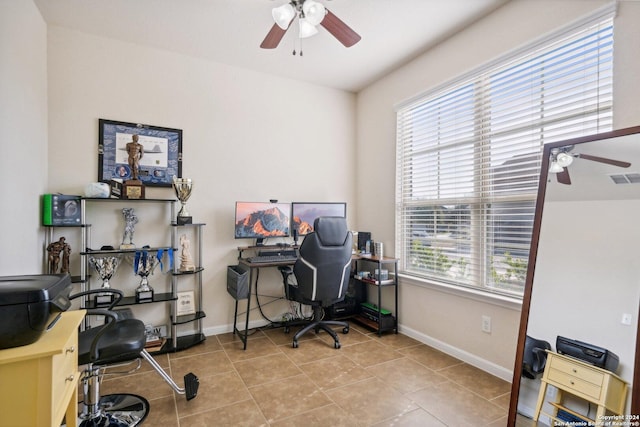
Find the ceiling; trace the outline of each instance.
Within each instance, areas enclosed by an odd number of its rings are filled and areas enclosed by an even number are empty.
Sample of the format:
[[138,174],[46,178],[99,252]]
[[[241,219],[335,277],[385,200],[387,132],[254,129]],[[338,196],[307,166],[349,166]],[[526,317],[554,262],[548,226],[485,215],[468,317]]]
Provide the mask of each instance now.
[[633,183],[615,184],[609,176],[622,174],[629,175],[640,175],[640,133],[621,137],[593,141],[575,145],[571,153],[587,154],[631,163],[631,167],[623,168],[584,159],[575,159],[568,168],[572,184],[566,185],[558,183],[555,174],[550,173],[546,191],[546,200],[555,201],[581,201],[604,200],[640,200],[640,183]]
[[278,47],[272,50],[260,49],[260,44],[273,24],[271,9],[284,4],[287,0],[33,0],[47,23],[96,35],[202,58],[230,65],[348,91],[356,92],[395,68],[407,62],[476,20],[488,14],[509,0],[318,0],[362,37],[362,41],[347,49],[322,27],[318,34],[302,41],[303,56],[292,55],[292,50],[301,51],[296,27],[291,27]]

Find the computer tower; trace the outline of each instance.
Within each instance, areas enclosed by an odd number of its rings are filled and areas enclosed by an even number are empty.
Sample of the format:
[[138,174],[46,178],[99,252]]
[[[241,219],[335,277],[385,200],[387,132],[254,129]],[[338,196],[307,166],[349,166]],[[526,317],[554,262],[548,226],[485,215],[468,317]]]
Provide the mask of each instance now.
[[358,313],[360,303],[364,302],[364,288],[356,280],[352,278],[349,283],[347,293],[344,300],[334,304],[328,308],[326,314],[329,319],[335,319],[352,315]]

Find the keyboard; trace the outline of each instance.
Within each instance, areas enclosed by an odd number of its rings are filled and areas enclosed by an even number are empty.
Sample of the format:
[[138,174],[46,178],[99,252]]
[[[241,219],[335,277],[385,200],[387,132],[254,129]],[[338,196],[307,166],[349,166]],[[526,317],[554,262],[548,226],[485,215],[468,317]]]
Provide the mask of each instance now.
[[294,263],[297,259],[297,255],[294,250],[290,251],[277,252],[269,253],[262,253],[258,255],[252,257],[248,257],[247,261],[251,263],[272,263],[289,262]]

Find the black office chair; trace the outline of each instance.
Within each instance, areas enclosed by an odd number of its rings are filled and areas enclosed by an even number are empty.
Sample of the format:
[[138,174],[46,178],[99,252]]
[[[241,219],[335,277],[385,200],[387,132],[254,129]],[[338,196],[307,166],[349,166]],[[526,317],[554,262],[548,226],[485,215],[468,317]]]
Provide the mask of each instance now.
[[78,338],[78,365],[85,365],[81,379],[83,386],[83,404],[79,416],[81,420],[80,427],[121,427],[138,425],[147,417],[150,403],[143,397],[131,394],[116,394],[100,396],[100,383],[104,375],[120,374],[104,371],[108,368],[129,365],[133,362],[138,365],[126,372],[132,372],[140,368],[143,357],[178,394],[186,394],[187,401],[193,399],[197,394],[199,384],[198,379],[192,372],[184,376],[185,388],[180,388],[144,348],[146,342],[145,325],[141,320],[120,318],[117,312],[111,310],[124,297],[122,292],[113,288],[91,290],[71,295],[70,299],[96,294],[109,293],[115,296],[113,302],[106,308],[87,309],[87,315],[98,315],[105,316],[105,324],[80,331]]
[[546,364],[547,354],[545,350],[551,350],[551,345],[546,341],[533,338],[527,335],[526,337],[523,360],[522,376],[532,379],[537,378],[544,370]]
[[[314,222],[314,232],[306,235],[299,249],[299,257],[292,268],[281,269],[286,289],[287,298],[313,307],[313,319],[294,335],[292,344],[293,348],[298,348],[298,339],[313,328],[317,334],[321,328],[329,333],[334,339],[334,345],[336,349],[340,348],[340,343],[337,335],[331,326],[342,326],[345,334],[349,332],[349,325],[346,321],[324,320],[324,309],[344,299],[350,279],[352,248],[352,234],[347,228],[346,219],[342,217],[319,217]],[[290,274],[295,274],[296,284],[289,283]]]

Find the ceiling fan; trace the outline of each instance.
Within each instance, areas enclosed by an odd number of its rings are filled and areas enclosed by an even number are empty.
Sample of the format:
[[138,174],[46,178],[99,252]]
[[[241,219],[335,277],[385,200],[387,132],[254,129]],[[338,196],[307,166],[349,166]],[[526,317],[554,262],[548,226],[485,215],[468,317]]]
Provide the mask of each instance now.
[[619,167],[626,168],[630,167],[632,163],[586,154],[576,153],[572,152],[575,146],[571,145],[570,146],[560,147],[551,149],[549,172],[556,174],[557,181],[562,184],[570,185],[571,181],[568,169],[568,166],[572,164],[575,159],[581,159],[593,161]]
[[310,37],[318,33],[317,25],[321,25],[339,41],[346,47],[350,47],[357,43],[362,38],[358,34],[319,2],[312,0],[292,0],[287,3],[272,9],[272,15],[275,23],[259,46],[264,49],[272,49],[277,47],[297,15],[298,19],[299,27],[299,38],[305,38]]

